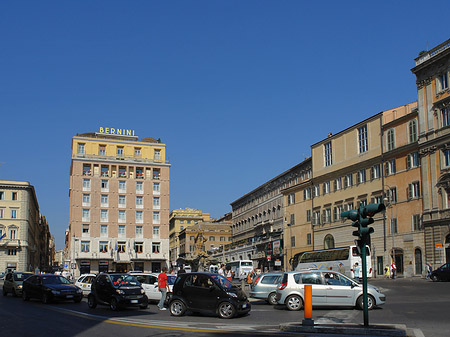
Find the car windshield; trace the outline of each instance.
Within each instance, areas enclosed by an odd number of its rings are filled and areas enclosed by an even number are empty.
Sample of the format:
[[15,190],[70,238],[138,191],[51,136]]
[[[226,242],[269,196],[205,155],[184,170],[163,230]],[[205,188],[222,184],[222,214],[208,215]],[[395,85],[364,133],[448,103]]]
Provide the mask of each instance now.
[[169,285],[173,285],[177,277],[172,275],[168,275],[167,278],[168,283]]
[[218,275],[211,275],[211,278],[224,288],[225,290],[229,290],[234,287],[233,286],[231,282],[226,278],[222,276],[217,274]]
[[29,277],[33,275],[32,273],[15,273],[14,276],[14,280],[17,281],[22,281]]
[[130,275],[122,274],[116,275],[112,274],[114,275],[110,275],[112,282],[115,287],[124,286],[136,286],[140,285],[140,284],[134,276]]
[[42,276],[42,283],[45,284],[70,284],[70,283],[65,277],[59,276]]

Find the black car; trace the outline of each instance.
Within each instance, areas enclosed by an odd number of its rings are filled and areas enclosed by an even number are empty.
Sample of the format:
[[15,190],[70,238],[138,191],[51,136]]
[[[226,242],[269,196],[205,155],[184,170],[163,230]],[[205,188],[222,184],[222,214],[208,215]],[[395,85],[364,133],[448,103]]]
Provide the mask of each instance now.
[[432,272],[430,276],[431,280],[434,281],[450,281],[450,263],[446,263]]
[[148,299],[143,288],[133,275],[122,273],[99,273],[91,285],[91,291],[88,296],[88,304],[89,308],[94,309],[99,304],[109,305],[112,310],[118,310],[119,308],[133,306],[139,306],[142,310],[148,307]]
[[182,316],[188,310],[195,312],[207,312],[216,314],[223,318],[230,318],[248,313],[252,308],[244,292],[239,288],[235,286],[224,277],[218,274],[206,273],[186,273],[178,276],[173,287],[173,294],[169,304],[170,313],[174,316]]
[[45,274],[40,275],[34,275],[29,277],[23,282],[22,293],[22,298],[26,301],[33,297],[39,299],[44,303],[48,303],[54,300],[72,300],[77,303],[81,301],[83,296],[81,288],[78,287],[70,283],[65,277],[59,275]]

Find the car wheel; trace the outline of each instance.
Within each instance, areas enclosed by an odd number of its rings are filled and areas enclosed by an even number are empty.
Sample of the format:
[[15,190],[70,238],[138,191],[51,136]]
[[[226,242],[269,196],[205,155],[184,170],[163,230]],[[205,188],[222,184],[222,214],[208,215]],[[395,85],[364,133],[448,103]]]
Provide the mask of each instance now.
[[88,307],[91,309],[95,309],[97,305],[96,299],[95,299],[94,295],[89,295],[88,298]]
[[22,293],[22,297],[24,301],[28,301],[29,299],[29,297],[25,290],[23,290]]
[[186,308],[185,304],[180,300],[175,300],[170,303],[169,308],[171,315],[176,316],[181,316],[185,314]]
[[3,296],[7,296],[7,292],[5,288],[3,286]]
[[116,311],[118,310],[118,304],[116,299],[114,298],[112,298],[110,304],[110,308],[111,310]]
[[50,298],[48,294],[46,293],[45,292],[42,296],[42,303],[47,304],[50,302]]
[[269,304],[274,305],[278,304],[277,303],[276,297],[276,293],[275,292],[271,292],[273,293],[270,293],[267,300]]
[[290,295],[286,300],[286,306],[289,310],[293,311],[297,311],[303,308],[303,301],[301,297],[297,295]]
[[[374,297],[370,295],[368,295],[368,310],[372,310],[375,306],[376,303]],[[365,309],[364,308],[363,301],[363,297],[362,295],[358,298],[357,303],[357,307],[361,310]]]
[[220,317],[220,318],[229,319],[235,316],[236,312],[235,306],[229,302],[223,302],[219,305],[218,309],[218,313]]
[[435,275],[434,274],[431,278],[433,282],[435,282],[439,281],[438,277]]

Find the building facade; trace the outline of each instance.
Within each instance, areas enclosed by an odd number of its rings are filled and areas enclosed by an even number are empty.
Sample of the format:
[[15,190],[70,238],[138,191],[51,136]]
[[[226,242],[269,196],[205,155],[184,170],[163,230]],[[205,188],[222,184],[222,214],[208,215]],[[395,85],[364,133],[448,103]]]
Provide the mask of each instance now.
[[172,267],[176,267],[176,260],[179,256],[180,252],[180,248],[179,235],[183,229],[201,222],[210,221],[210,213],[204,213],[200,210],[188,208],[183,209],[176,209],[171,211],[169,217],[169,247],[170,251],[169,256]]
[[152,138],[139,139],[132,130],[100,128],[99,132],[79,135],[72,138],[72,157],[70,173],[70,217],[69,228],[66,235],[66,266],[69,262],[71,271],[74,276],[89,272],[114,271],[122,272],[131,270],[156,272],[169,263],[169,173],[170,165],[166,159],[166,145]]
[[449,82],[450,60],[450,39],[426,52],[421,52],[415,60],[416,66],[411,70],[416,76],[418,107],[419,139],[419,148],[423,201],[423,224],[425,232],[425,254],[427,261],[435,268],[446,262],[450,262],[450,93]]
[[34,188],[29,182],[0,180],[0,238],[0,270],[4,271],[6,270],[29,271],[44,270],[48,267],[49,255],[49,237],[51,237],[48,225],[43,216],[39,213],[39,206]]
[[281,270],[286,268],[283,230],[285,218],[284,200],[282,190],[298,184],[310,178],[311,174],[311,160],[306,160],[260,186],[231,203],[232,209],[232,243],[226,247],[225,254],[226,261],[243,260],[252,260],[254,267],[263,270]]

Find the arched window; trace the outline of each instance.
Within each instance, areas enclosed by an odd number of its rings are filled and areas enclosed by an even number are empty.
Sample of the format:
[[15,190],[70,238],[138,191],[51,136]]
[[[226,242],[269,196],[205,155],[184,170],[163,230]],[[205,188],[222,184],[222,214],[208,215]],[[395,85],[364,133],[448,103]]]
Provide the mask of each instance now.
[[410,121],[408,125],[409,137],[409,142],[412,143],[416,141],[417,141],[417,123],[416,119],[414,119]]
[[329,234],[325,236],[324,241],[324,249],[336,248],[335,247],[334,237],[330,234]]
[[394,129],[389,129],[387,133],[387,146],[388,150],[393,150],[395,147],[395,138]]

